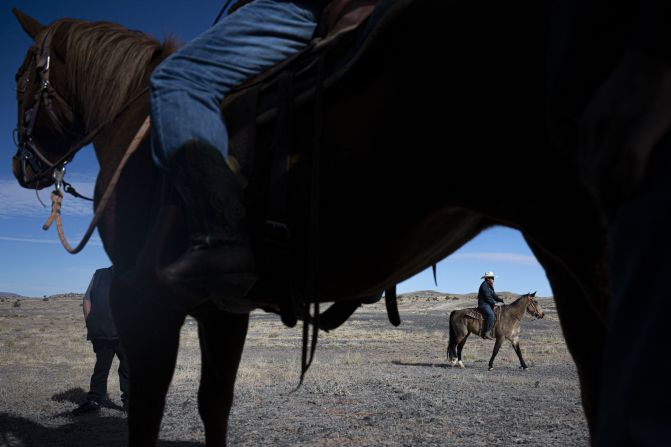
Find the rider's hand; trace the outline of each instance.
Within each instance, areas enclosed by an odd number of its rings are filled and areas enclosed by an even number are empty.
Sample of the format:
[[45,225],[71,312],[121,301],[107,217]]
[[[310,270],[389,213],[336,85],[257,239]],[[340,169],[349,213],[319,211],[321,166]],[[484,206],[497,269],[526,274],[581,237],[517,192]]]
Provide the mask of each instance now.
[[640,184],[645,175],[652,150],[671,125],[671,60],[666,60],[631,49],[626,54],[592,98],[584,113],[581,125],[581,160],[585,180],[593,189],[605,213],[611,214],[620,200],[630,196]]

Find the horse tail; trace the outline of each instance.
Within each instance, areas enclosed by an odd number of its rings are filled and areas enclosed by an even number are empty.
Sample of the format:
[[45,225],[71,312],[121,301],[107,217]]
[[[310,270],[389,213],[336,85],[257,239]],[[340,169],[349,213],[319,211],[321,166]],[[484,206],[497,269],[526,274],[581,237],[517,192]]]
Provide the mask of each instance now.
[[448,359],[457,357],[456,348],[456,335],[453,322],[455,313],[454,309],[450,314],[449,321],[449,336],[447,353],[448,355]]

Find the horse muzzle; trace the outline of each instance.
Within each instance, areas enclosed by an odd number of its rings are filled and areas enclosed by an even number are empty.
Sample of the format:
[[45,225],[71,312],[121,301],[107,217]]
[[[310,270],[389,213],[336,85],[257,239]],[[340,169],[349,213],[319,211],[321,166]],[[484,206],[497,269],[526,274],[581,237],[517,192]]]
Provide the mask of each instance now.
[[12,158],[12,171],[20,186],[31,189],[41,190],[54,184],[54,179],[50,176],[43,176],[37,177],[37,173],[33,169],[31,165],[25,159],[20,153],[16,153]]

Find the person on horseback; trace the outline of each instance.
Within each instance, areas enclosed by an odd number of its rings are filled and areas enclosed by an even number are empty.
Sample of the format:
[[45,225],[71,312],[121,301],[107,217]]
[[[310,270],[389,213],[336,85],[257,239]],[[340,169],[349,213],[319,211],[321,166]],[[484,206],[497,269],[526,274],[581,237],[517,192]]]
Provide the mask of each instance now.
[[495,340],[489,333],[495,323],[496,319],[493,309],[497,302],[503,303],[502,299],[498,297],[494,290],[494,272],[485,272],[485,274],[480,278],[484,280],[480,286],[478,294],[478,309],[485,315],[485,325],[482,331],[482,338],[490,340]]
[[318,19],[325,2],[321,0],[243,0],[243,5],[160,63],[150,76],[150,95],[152,131],[152,154],[155,164],[165,172],[184,209],[190,244],[181,257],[163,269],[163,279],[170,285],[198,293],[200,299],[214,294],[230,300],[243,299],[256,280],[255,265],[247,228],[242,187],[236,175],[227,164],[228,133],[220,111],[221,101],[234,87],[296,53],[309,43],[316,28]]

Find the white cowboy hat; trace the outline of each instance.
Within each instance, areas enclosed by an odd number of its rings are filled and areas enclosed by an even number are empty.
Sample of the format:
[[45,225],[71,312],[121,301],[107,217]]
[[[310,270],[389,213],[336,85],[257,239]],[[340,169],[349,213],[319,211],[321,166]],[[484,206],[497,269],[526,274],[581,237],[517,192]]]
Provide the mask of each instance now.
[[487,277],[495,278],[496,276],[493,272],[489,271],[487,272],[485,272],[483,276],[480,278],[482,279],[489,278]]

